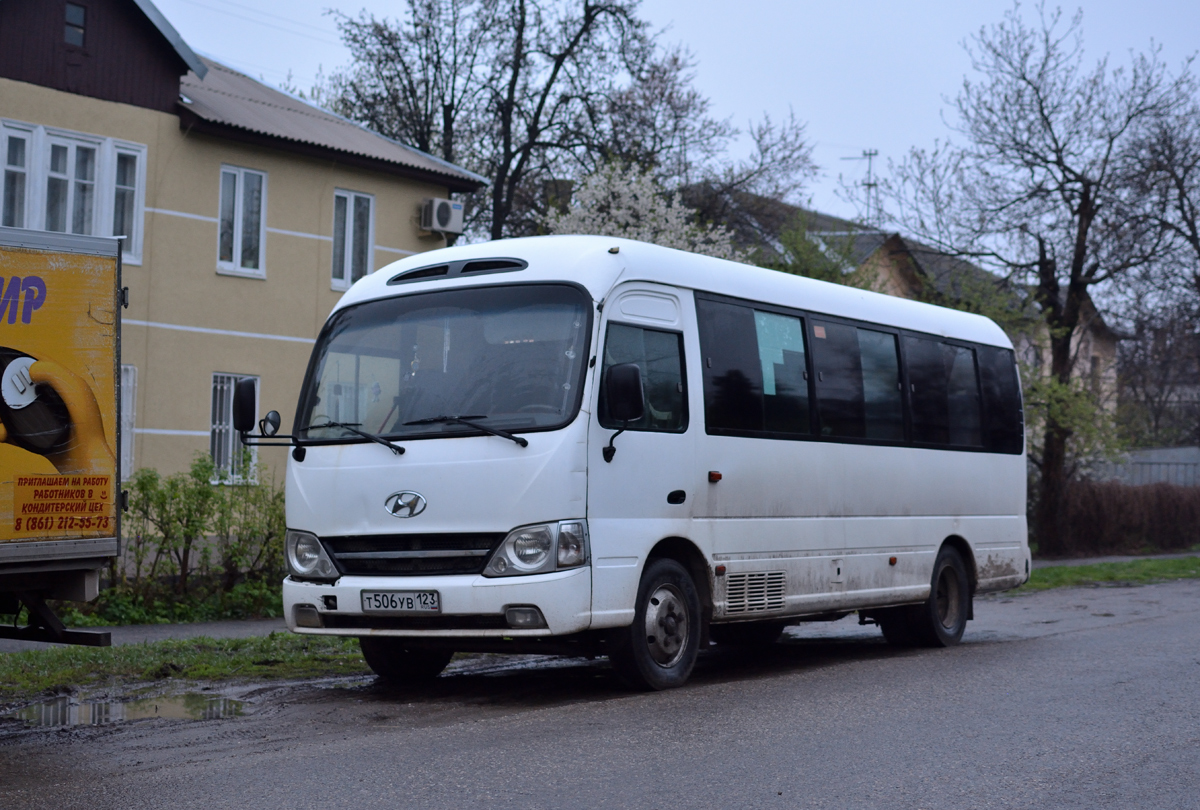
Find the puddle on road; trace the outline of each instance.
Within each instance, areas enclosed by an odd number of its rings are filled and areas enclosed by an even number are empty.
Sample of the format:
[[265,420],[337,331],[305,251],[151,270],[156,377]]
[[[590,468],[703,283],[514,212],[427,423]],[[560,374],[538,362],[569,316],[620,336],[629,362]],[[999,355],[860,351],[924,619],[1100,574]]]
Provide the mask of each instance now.
[[42,727],[100,725],[144,719],[157,718],[180,720],[209,720],[241,716],[244,702],[228,698],[201,694],[182,694],[123,702],[111,701],[82,701],[71,696],[57,698],[28,706],[2,716],[22,720],[30,727]]

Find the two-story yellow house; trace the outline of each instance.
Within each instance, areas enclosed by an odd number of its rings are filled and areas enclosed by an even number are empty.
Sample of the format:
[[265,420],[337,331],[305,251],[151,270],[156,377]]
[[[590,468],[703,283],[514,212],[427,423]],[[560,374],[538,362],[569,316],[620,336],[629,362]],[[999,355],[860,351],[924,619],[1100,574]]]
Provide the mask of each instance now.
[[230,422],[233,382],[246,375],[259,379],[261,400],[280,410],[289,426],[311,346],[330,309],[354,280],[408,254],[443,246],[443,236],[420,231],[419,210],[424,200],[478,189],[486,179],[340,118],[193,53],[150,0],[3,0],[0,4],[0,159],[4,159],[0,223],[12,227],[123,237],[123,281],[131,293],[122,328],[122,470],[151,466],[166,473],[185,468],[196,452],[209,451],[219,467],[239,475],[238,443]]

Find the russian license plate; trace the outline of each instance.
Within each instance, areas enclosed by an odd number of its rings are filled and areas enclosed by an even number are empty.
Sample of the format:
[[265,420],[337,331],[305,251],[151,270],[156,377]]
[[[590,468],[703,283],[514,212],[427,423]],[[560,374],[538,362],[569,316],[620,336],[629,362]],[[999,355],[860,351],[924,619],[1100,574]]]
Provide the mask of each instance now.
[[362,591],[360,595],[363,613],[440,613],[440,599],[438,591]]

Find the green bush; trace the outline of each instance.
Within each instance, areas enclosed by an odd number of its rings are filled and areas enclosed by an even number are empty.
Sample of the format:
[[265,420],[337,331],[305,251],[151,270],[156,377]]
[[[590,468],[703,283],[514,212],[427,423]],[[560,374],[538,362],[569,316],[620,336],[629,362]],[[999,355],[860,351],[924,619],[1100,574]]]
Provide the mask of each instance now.
[[129,483],[129,510],[122,519],[122,554],[110,563],[100,597],[91,604],[57,603],[56,609],[67,624],[78,626],[187,622],[282,616],[280,582],[284,575],[283,544],[285,531],[284,492],[263,466],[254,480],[233,481],[217,471],[208,455],[197,455],[188,471],[164,477],[154,469],[137,469]]

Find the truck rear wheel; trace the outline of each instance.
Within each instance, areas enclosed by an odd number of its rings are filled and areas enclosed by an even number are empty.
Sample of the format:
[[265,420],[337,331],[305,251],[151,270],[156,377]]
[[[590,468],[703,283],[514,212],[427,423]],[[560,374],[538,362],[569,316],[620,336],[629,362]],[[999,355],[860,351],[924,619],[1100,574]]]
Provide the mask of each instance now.
[[696,662],[699,647],[701,612],[699,597],[694,582],[684,566],[672,559],[659,559],[650,562],[643,573],[638,591],[634,621],[629,627],[615,629],[609,637],[609,658],[619,678],[627,685],[635,689],[658,690],[678,687],[686,682]]
[[435,679],[446,667],[454,653],[448,650],[414,648],[409,639],[382,637],[359,637],[360,647],[367,664],[381,679],[397,684],[426,682]]

